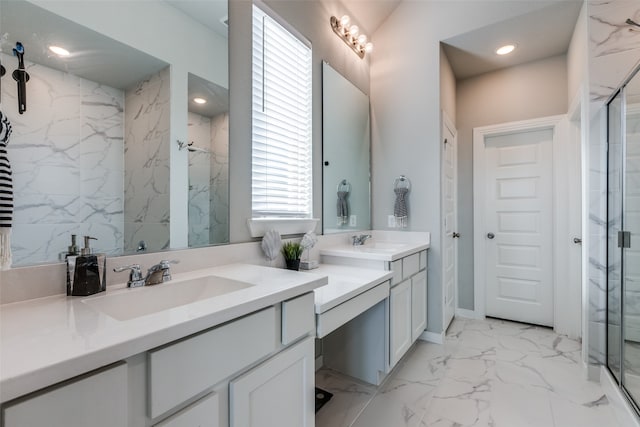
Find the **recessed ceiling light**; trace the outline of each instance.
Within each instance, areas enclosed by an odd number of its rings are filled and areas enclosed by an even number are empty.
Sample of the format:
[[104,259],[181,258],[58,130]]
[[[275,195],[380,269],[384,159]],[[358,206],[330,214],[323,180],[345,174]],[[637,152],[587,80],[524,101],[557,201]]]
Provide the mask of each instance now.
[[49,46],[49,50],[54,53],[58,55],[58,56],[65,57],[70,55],[70,52],[66,49],[62,47],[53,45],[51,46]]
[[207,100],[203,98],[199,97],[195,97],[197,98],[193,98],[193,101],[198,104],[203,104],[207,103]]
[[514,44],[509,44],[501,47],[496,50],[496,54],[501,55],[505,55],[510,53],[514,51],[516,47]]

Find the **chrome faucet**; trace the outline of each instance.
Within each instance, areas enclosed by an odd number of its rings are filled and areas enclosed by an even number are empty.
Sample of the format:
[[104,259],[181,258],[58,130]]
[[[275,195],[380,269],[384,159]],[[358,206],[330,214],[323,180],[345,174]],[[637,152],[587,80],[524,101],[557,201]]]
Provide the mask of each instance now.
[[149,268],[145,280],[145,285],[152,285],[162,283],[171,280],[170,263],[177,263],[177,261],[162,260],[157,264]]
[[351,236],[353,246],[359,246],[363,245],[366,241],[368,239],[372,238],[372,236],[370,235],[360,234],[362,235],[357,235]]
[[114,272],[120,272],[130,270],[129,280],[126,285],[131,288],[159,284],[171,280],[170,264],[174,263],[178,263],[178,261],[171,261],[163,260],[148,269],[146,277],[142,278],[141,268],[139,264],[135,264],[119,267],[113,269]]

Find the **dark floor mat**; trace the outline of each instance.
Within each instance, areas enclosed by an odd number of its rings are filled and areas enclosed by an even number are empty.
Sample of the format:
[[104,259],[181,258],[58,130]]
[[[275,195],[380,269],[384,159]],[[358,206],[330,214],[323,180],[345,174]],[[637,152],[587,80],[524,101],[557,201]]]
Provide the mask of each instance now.
[[317,413],[333,396],[333,394],[321,389],[317,387],[315,389],[315,412]]

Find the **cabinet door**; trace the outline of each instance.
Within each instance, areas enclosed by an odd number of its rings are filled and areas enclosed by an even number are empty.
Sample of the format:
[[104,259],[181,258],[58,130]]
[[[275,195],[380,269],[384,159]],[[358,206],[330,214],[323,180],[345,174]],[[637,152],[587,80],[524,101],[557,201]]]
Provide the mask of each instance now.
[[406,280],[391,289],[390,294],[390,368],[392,368],[402,357],[412,344],[412,332],[411,325],[412,317],[411,313],[412,303],[411,304],[412,291],[411,280]]
[[82,378],[58,387],[54,387],[42,393],[9,405],[3,410],[4,420],[4,427],[69,427],[74,426],[111,427],[126,427],[128,416],[127,393],[127,367],[125,363]]
[[184,427],[188,426],[199,427],[219,427],[219,402],[218,395],[214,393],[210,393],[179,412],[155,425],[154,427]]
[[314,382],[314,339],[310,337],[300,343],[280,353],[236,379],[230,382],[230,427],[313,427],[315,419]]
[[427,322],[427,307],[426,303],[427,299],[427,280],[426,271],[422,271],[412,277],[411,281],[412,283],[411,288],[412,310],[411,308],[412,318],[411,324],[412,332],[412,342],[414,342],[422,333],[425,330]]

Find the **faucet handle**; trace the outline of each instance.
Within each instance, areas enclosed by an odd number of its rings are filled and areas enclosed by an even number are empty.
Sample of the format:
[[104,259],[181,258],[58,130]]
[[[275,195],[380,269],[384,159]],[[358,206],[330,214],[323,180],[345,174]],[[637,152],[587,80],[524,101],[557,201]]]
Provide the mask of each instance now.
[[144,286],[144,278],[142,277],[141,266],[138,264],[125,265],[127,266],[116,267],[112,270],[115,272],[122,272],[130,269],[129,281],[127,283],[127,287],[135,287]]

